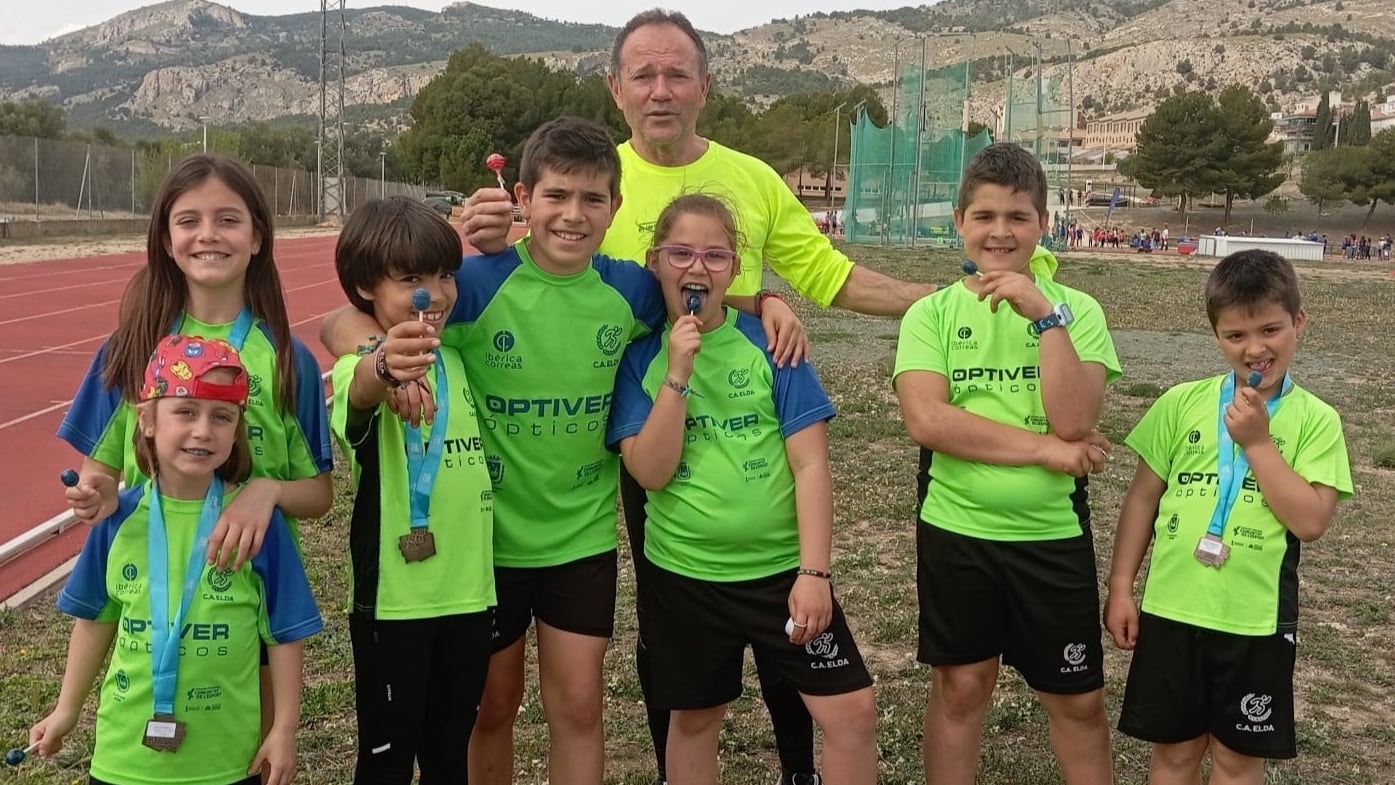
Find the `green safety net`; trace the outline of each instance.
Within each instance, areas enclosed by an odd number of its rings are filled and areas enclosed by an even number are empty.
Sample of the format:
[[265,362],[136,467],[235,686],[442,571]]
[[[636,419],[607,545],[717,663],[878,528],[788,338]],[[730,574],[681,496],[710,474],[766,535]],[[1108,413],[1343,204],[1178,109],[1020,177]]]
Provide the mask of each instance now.
[[[846,237],[853,242],[906,246],[958,246],[961,242],[954,228],[952,212],[958,200],[959,182],[966,162],[994,140],[987,129],[971,137],[966,134],[965,108],[970,97],[968,62],[926,71],[916,64],[899,68],[888,127],[878,127],[862,112],[852,122],[847,195],[843,219]],[[1047,173],[1049,204],[1065,180],[1065,156],[1060,144],[1069,122],[1069,109],[1059,80],[1024,69],[1007,79],[1001,122],[1002,140],[1014,142],[1033,152]]]

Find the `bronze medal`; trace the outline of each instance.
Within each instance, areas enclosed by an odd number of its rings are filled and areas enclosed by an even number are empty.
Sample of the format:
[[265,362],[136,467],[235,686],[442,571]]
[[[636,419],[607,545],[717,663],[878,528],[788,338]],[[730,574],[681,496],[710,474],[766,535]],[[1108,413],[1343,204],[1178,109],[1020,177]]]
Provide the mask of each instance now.
[[175,720],[174,715],[162,714],[156,714],[152,719],[148,721],[142,741],[143,745],[154,750],[164,752],[176,752],[186,735],[186,724]]
[[433,534],[428,529],[413,529],[411,532],[399,538],[399,548],[406,562],[411,563],[425,560],[435,555],[436,551]]

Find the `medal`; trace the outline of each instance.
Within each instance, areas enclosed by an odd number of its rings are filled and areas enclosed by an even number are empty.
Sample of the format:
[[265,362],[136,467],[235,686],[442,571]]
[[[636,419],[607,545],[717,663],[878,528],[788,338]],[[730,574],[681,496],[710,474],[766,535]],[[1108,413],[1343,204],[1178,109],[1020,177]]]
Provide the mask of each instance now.
[[[1217,502],[1205,534],[1198,542],[1193,556],[1202,564],[1219,569],[1229,557],[1230,549],[1223,539],[1228,518],[1243,488],[1245,478],[1249,470],[1248,457],[1243,449],[1238,449],[1225,424],[1226,409],[1233,402],[1237,380],[1233,371],[1223,381],[1219,400],[1218,429],[1218,481]],[[1292,387],[1292,382],[1286,373],[1279,394],[1264,403],[1271,421],[1279,403]],[[1259,383],[1257,372],[1252,372],[1247,380],[1252,388]]]
[[142,744],[147,747],[160,752],[176,752],[186,735],[186,724],[175,720],[173,715],[156,713],[152,719],[147,722]]
[[414,529],[409,533],[399,537],[399,548],[406,562],[412,562],[423,561],[435,555],[436,551],[433,534],[428,529]]
[[169,612],[168,540],[157,481],[153,480],[149,483],[150,503],[147,551],[149,575],[149,600],[151,619],[152,688],[154,703],[154,717],[146,724],[142,744],[157,751],[175,752],[185,738],[186,724],[176,720],[174,705],[176,694],[181,631],[205,566],[204,560],[211,532],[220,515],[223,498],[223,482],[215,476],[210,483],[200,514],[195,540],[190,552],[178,607],[172,619]]
[[[405,433],[409,495],[410,520],[411,532],[399,537],[399,549],[407,563],[425,561],[436,554],[434,536],[429,530],[429,509],[436,471],[440,465],[449,418],[449,391],[444,364],[439,352],[436,352],[435,372],[438,397],[437,409],[429,442],[424,444],[419,427],[408,426]],[[414,306],[417,298],[414,292]]]
[[1230,548],[1219,537],[1208,533],[1201,538],[1198,542],[1194,555],[1200,563],[1219,569],[1229,556]]

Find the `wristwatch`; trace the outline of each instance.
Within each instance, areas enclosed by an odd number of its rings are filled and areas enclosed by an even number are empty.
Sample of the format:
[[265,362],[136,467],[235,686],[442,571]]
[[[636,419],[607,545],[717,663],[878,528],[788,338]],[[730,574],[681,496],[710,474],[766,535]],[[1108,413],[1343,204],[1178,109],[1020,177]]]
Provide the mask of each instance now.
[[1032,322],[1029,329],[1032,335],[1037,336],[1051,328],[1068,326],[1075,320],[1067,303],[1061,303],[1054,306],[1050,314],[1042,319]]

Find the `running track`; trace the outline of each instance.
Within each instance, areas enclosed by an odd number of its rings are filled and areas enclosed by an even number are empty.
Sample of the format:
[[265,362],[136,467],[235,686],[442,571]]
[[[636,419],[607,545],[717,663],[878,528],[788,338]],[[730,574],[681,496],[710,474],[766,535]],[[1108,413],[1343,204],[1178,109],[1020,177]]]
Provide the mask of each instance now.
[[[116,327],[119,301],[128,278],[146,262],[144,252],[50,261],[0,266],[0,543],[7,542],[67,509],[58,477],[64,468],[80,466],[78,453],[55,436],[72,396],[97,349]],[[346,302],[332,266],[335,236],[278,240],[275,254],[293,331],[316,355],[324,371],[329,368],[329,357],[319,344],[318,329],[324,315]],[[9,597],[79,552],[88,528],[79,525],[0,568],[0,599]]]

